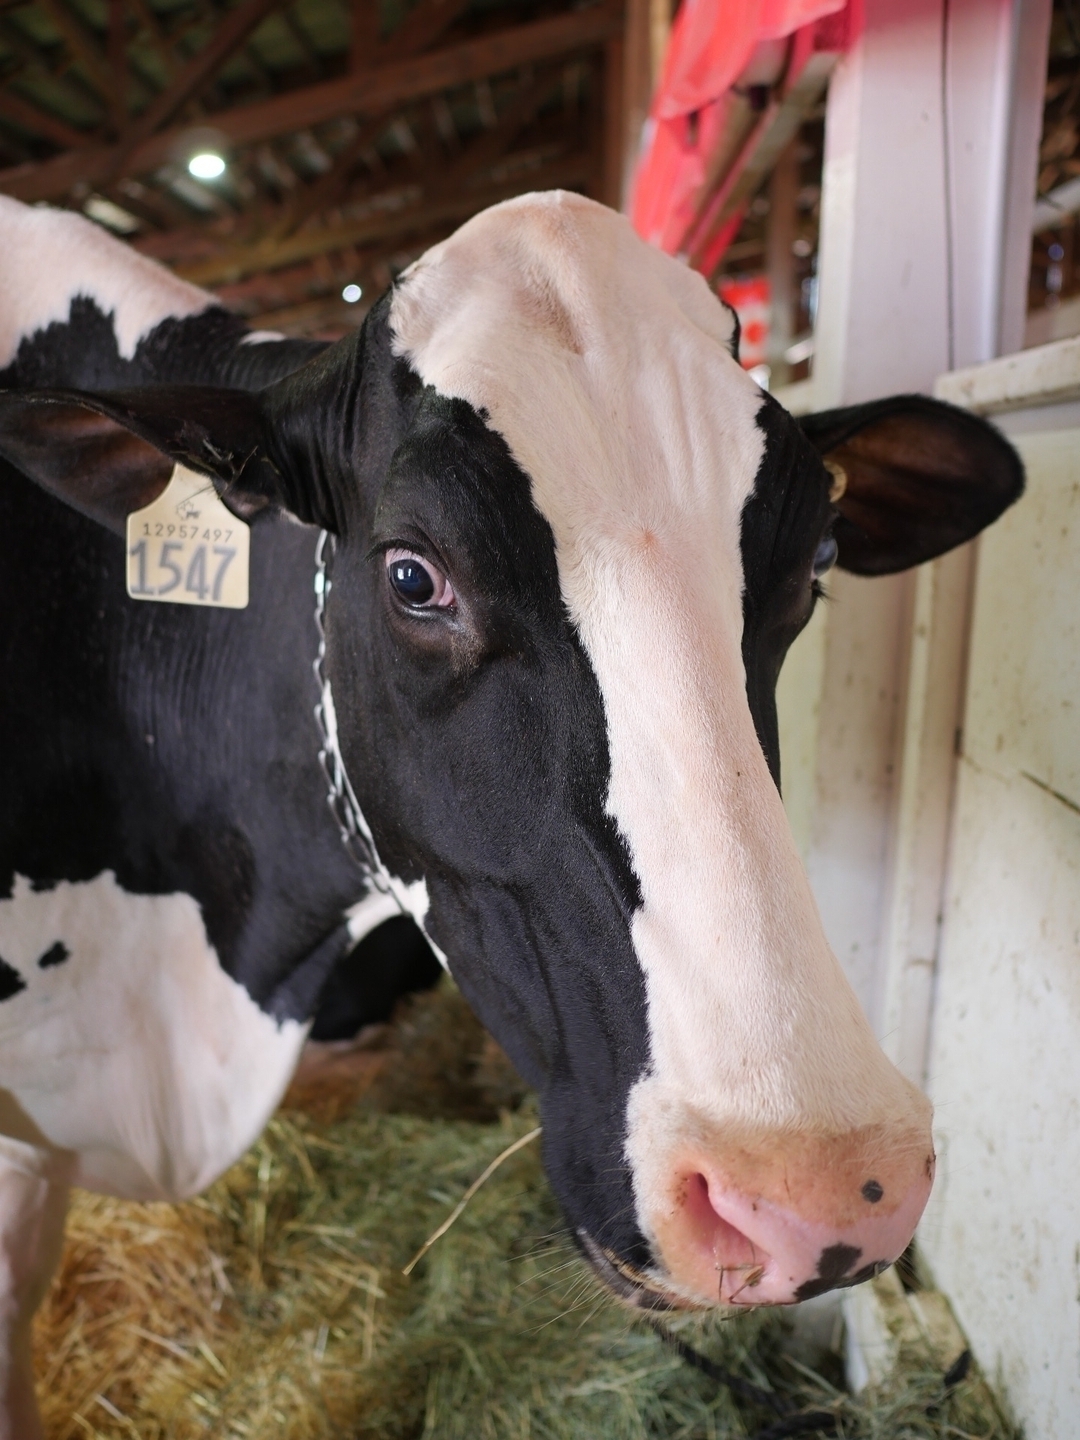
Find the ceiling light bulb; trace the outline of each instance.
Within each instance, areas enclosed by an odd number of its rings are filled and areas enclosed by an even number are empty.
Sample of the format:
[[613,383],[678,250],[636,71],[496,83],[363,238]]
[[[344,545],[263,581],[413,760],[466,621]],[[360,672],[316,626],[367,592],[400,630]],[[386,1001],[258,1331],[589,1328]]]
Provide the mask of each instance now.
[[342,289],[342,298],[346,303],[353,304],[358,302],[362,296],[362,287],[354,283],[349,283]]
[[215,179],[222,175],[225,169],[225,161],[220,155],[210,152],[204,152],[192,156],[188,163],[188,169],[191,175],[199,179],[208,180]]

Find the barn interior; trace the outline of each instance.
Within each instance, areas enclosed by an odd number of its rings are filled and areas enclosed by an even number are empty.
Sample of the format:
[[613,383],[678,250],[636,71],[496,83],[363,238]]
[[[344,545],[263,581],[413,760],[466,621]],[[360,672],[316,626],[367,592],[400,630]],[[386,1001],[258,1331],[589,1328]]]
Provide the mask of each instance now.
[[[677,1320],[664,1336],[605,1304],[565,1246],[533,1143],[512,1154],[408,1280],[400,1269],[491,1162],[536,1128],[532,1101],[447,988],[299,1080],[266,1138],[204,1198],[177,1209],[79,1197],[60,1274],[38,1321],[36,1359],[50,1440],[87,1436],[494,1436],[941,1435],[1065,1440],[1080,1412],[1080,1339],[1046,1362],[1011,1313],[1042,1314],[1040,1335],[1080,1334],[1076,1299],[1047,1278],[1056,1265],[1073,1274],[1072,1215],[1026,1247],[1024,1294],[970,1278],[1026,1221],[961,1228],[946,1196],[910,1261],[869,1300],[792,1323],[755,1314],[736,1325]],[[0,194],[73,209],[216,296],[256,329],[333,340],[351,332],[400,271],[481,208],[533,189],[568,188],[628,211],[651,100],[662,82],[677,0],[0,0]],[[978,1126],[995,1104],[994,1057],[965,1051],[985,1097],[968,1098],[940,1017],[965,1014],[982,981],[962,971],[959,955],[993,950],[951,885],[974,868],[968,834],[991,826],[966,776],[1024,732],[1007,784],[1041,786],[1036,833],[1054,835],[1029,945],[1075,962],[1078,749],[1075,573],[1080,311],[1080,12],[1073,0],[1009,0],[1012,52],[1036,33],[1033,178],[1024,170],[1019,320],[965,351],[962,325],[881,384],[937,392],[1001,418],[1023,442],[1043,525],[1062,532],[1051,571],[1035,571],[1045,531],[1009,531],[960,568],[940,565],[865,606],[859,582],[837,581],[832,610],[794,651],[781,690],[787,805],[831,938],[901,1066]],[[774,56],[735,86],[689,210],[665,242],[749,316],[744,363],[796,413],[857,398],[858,344],[839,354],[836,262],[830,258],[830,126],[852,52],[875,85],[890,62],[866,40],[909,17],[928,73],[964,54],[959,21],[993,6],[866,2],[841,9],[797,66]],[[1038,982],[1065,995],[1060,1033],[1033,1014],[997,1044],[1030,1053],[1041,1025],[1061,1079],[1020,1095],[1064,1153],[1053,1175],[1020,1147],[1000,1163],[1039,1189],[1059,1184],[1077,1159],[1059,1094],[1076,1076],[1075,988],[1050,967]],[[880,147],[871,160],[897,197],[875,201],[883,228],[924,204],[927,181]],[[1014,681],[1018,698],[983,752],[965,754],[960,733],[975,714],[991,733],[1010,654],[1058,654]],[[984,589],[1039,576],[1027,609],[1053,618],[1051,634],[1009,630]],[[984,262],[959,210],[945,239],[953,299]],[[986,367],[1027,352],[1043,357],[1023,385]],[[990,1191],[995,1162],[964,1153],[972,1190]],[[860,910],[835,876],[864,870],[875,856]],[[1018,1015],[1034,979],[986,993]],[[878,658],[857,694],[844,676],[873,647]],[[859,715],[875,739],[859,750],[844,727]],[[935,819],[926,796],[937,784],[950,797]],[[1035,712],[1067,717],[1046,739]],[[932,985],[903,980],[931,958]]]

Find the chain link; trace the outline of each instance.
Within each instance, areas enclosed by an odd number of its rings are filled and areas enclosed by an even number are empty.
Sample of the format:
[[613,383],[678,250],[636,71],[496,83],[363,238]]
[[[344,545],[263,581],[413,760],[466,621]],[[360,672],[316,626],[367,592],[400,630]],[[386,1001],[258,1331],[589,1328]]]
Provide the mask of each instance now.
[[326,649],[325,608],[331,585],[327,564],[327,551],[333,552],[334,540],[324,529],[319,535],[315,555],[315,621],[319,639],[317,655],[313,667],[320,698],[313,711],[322,743],[318,758],[328,786],[327,802],[338,826],[346,850],[378,891],[393,898],[401,909],[406,913],[386,867],[381,859],[373,836],[349,780],[341,753],[335,709],[330,683],[324,667]]

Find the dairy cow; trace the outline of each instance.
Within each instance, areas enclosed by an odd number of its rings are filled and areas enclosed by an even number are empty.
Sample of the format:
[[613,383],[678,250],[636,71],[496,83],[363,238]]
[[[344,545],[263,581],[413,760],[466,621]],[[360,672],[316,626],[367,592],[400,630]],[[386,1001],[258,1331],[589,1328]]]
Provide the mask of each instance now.
[[[781,807],[774,683],[833,560],[864,575],[898,571],[972,537],[1020,494],[1023,475],[1011,447],[983,421],[915,395],[794,421],[736,363],[737,323],[697,275],[639,241],[622,218],[574,194],[527,196],[480,215],[409,269],[353,336],[327,348],[263,336],[76,216],[0,202],[0,622],[4,692],[0,728],[0,1437],[34,1433],[27,1327],[56,1257],[69,1183],[136,1197],[181,1197],[204,1187],[256,1137],[286,1085],[306,1035],[345,1035],[431,976],[431,946],[541,1098],[545,1165],[571,1231],[604,1283],[636,1307],[793,1302],[868,1277],[903,1251],[927,1198],[934,1167],[928,1102],[886,1061],[828,945]],[[174,523],[194,522],[216,496],[251,542],[247,608],[215,607],[206,569],[150,586],[126,518],[159,498],[174,475],[197,477]],[[146,530],[158,574],[168,573],[167,531]]]

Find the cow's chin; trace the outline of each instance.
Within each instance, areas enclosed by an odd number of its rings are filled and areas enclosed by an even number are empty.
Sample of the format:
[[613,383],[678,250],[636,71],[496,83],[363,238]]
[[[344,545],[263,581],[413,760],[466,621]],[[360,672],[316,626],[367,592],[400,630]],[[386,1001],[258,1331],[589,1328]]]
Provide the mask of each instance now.
[[625,1305],[637,1311],[661,1312],[710,1308],[666,1289],[653,1278],[634,1267],[597,1243],[584,1229],[577,1229],[576,1236],[580,1247],[598,1280],[613,1297]]

